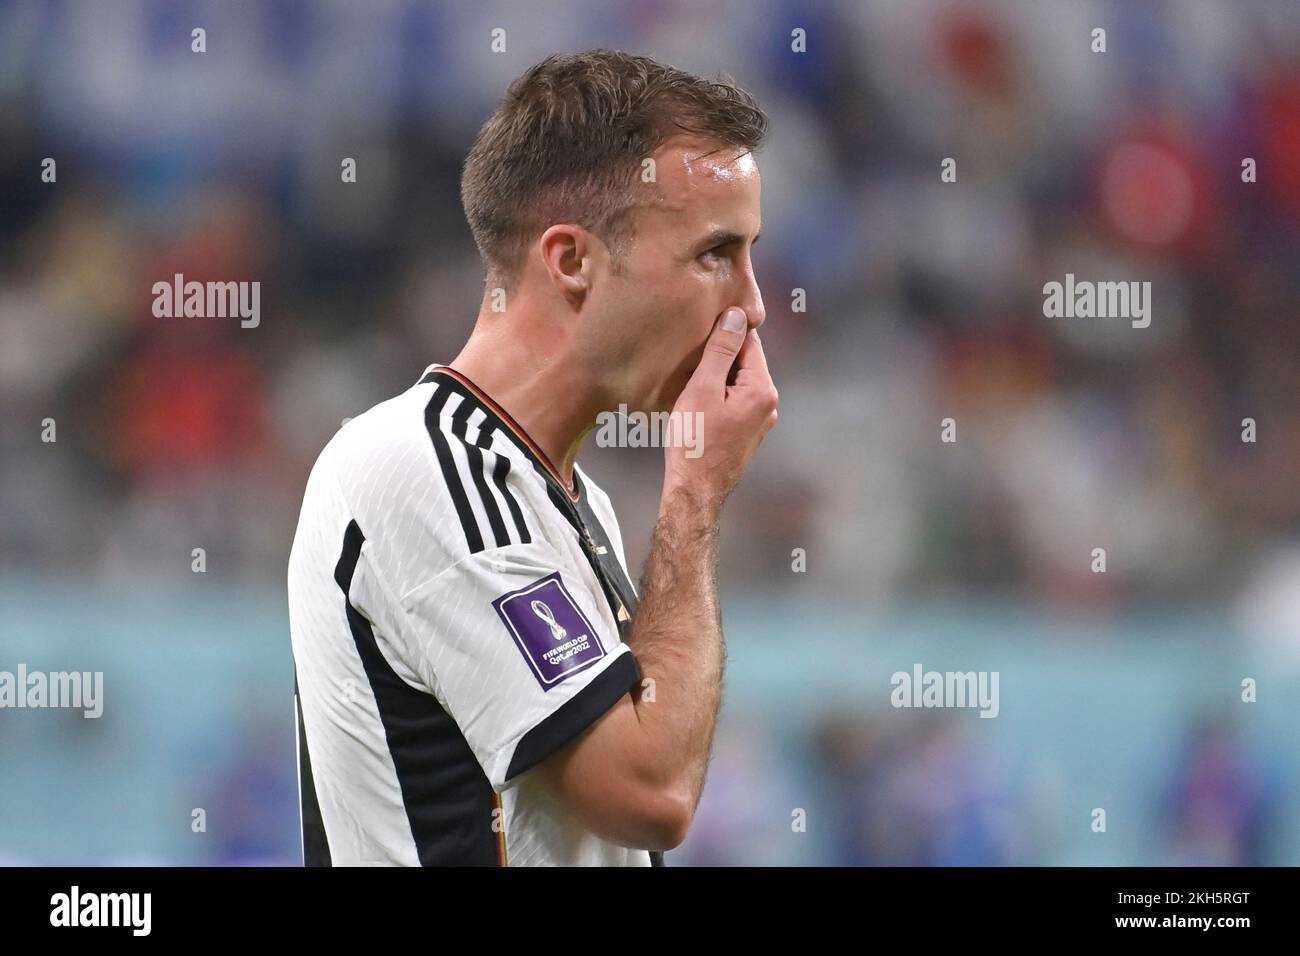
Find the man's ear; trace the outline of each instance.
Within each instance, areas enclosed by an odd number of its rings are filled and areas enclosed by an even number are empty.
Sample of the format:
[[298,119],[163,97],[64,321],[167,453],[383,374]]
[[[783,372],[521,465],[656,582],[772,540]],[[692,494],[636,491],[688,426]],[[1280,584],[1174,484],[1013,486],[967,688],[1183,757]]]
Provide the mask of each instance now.
[[597,239],[580,225],[566,223],[553,225],[546,229],[538,241],[542,264],[549,280],[556,290],[567,299],[582,300],[590,290]]

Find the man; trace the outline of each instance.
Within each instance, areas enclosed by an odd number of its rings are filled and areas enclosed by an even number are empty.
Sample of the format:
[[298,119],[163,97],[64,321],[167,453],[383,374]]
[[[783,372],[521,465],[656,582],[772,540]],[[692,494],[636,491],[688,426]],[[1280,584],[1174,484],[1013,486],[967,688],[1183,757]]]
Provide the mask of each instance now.
[[[461,197],[488,276],[473,335],[451,365],[432,365],[411,389],[354,419],[331,439],[311,473],[289,564],[289,605],[297,684],[304,853],[307,864],[652,865],[685,838],[703,786],[721,692],[724,652],[716,578],[716,546],[721,506],[776,417],[777,399],[757,332],[765,315],[750,256],[760,229],[760,177],[752,155],[765,136],[766,119],[748,94],[728,83],[711,83],[639,56],[601,50],[548,58],[515,81],[478,136],[464,168]],[[666,447],[662,501],[639,596],[628,580],[619,529],[609,499],[576,465],[578,450],[602,411],[619,408],[700,416],[702,441]]]

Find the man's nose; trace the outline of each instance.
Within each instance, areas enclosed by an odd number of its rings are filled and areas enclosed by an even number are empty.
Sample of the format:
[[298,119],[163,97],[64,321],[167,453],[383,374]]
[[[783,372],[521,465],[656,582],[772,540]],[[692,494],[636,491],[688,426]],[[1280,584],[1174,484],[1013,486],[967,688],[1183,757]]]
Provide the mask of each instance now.
[[737,279],[744,284],[735,289],[736,300],[728,304],[743,308],[748,318],[750,329],[757,329],[765,322],[766,315],[762,297],[753,268],[752,262],[746,261],[743,272],[737,275]]
[[751,275],[748,290],[742,305],[749,319],[751,329],[758,329],[764,323],[766,315],[761,293],[756,281]]

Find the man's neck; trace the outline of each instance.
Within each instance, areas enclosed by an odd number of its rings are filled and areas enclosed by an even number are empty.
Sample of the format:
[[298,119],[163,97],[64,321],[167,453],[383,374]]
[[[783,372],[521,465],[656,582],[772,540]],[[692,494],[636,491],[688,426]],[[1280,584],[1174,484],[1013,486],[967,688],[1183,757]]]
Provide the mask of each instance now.
[[547,342],[544,330],[530,341],[510,333],[517,324],[508,322],[503,315],[496,314],[480,320],[466,345],[448,366],[474,383],[513,418],[549,461],[562,482],[570,489],[574,488],[573,467],[586,434],[594,427],[597,405],[590,394],[590,384],[576,362],[567,362],[553,341]]

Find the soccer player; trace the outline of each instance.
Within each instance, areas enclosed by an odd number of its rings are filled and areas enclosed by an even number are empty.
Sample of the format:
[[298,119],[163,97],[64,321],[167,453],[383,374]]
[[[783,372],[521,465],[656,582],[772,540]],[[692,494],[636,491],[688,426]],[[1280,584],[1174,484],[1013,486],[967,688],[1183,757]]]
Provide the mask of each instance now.
[[[463,206],[486,267],[486,290],[472,336],[451,363],[430,365],[410,389],[353,419],[330,440],[310,474],[289,565],[288,594],[296,680],[304,854],[307,865],[657,865],[687,834],[703,786],[720,699],[725,654],[716,579],[717,539],[722,505],[776,417],[777,398],[757,331],[765,315],[750,256],[760,228],[760,176],[754,159],[768,122],[750,95],[729,82],[708,82],[641,56],[600,50],[549,57],[516,80],[477,137],[462,174]],[[575,462],[600,413],[620,407],[692,416],[704,426],[692,448],[667,442],[660,510],[639,595],[628,579],[619,528],[609,499]]]

